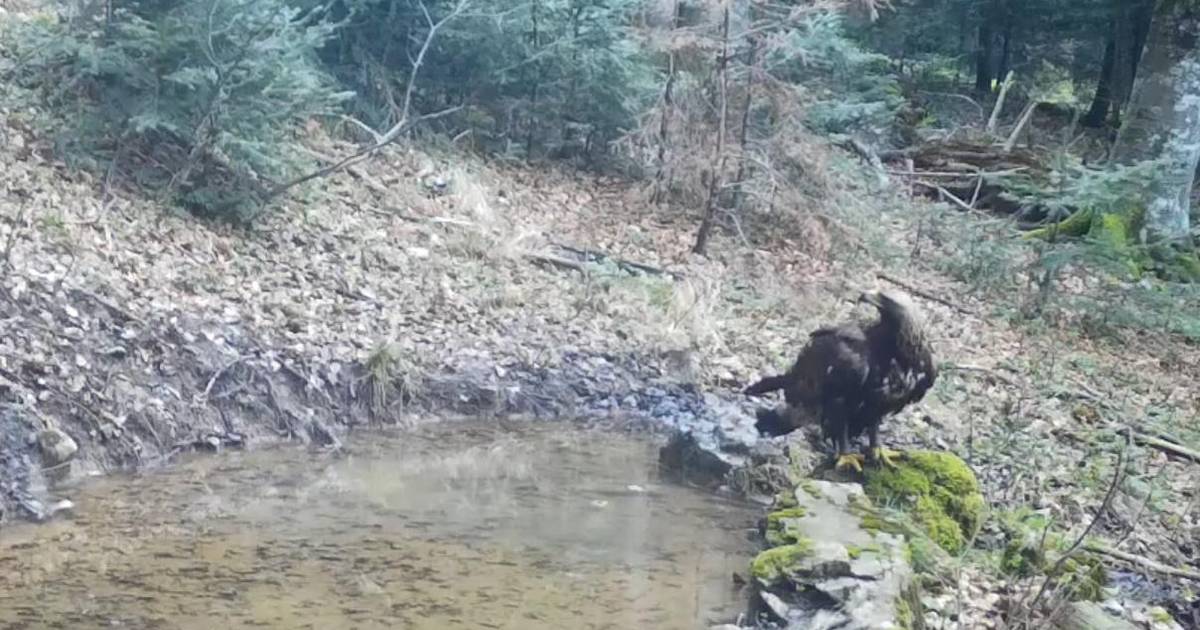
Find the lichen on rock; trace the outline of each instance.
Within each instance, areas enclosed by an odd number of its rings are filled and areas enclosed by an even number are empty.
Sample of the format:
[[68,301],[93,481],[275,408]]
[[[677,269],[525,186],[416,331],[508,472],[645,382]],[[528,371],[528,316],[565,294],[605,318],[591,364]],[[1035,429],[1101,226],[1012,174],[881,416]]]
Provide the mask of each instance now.
[[975,476],[967,464],[951,453],[934,451],[909,451],[897,460],[897,467],[868,468],[865,489],[868,496],[880,505],[896,505],[906,512],[938,545],[951,554],[959,553],[978,530],[982,522],[986,505]]

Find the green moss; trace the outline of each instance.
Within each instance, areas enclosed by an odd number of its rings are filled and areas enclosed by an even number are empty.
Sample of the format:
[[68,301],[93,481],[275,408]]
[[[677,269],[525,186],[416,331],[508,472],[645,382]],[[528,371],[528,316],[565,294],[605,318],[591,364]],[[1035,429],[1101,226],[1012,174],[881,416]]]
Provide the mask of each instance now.
[[881,532],[899,535],[905,535],[904,528],[899,524],[885,518],[873,511],[865,510],[860,513],[860,524],[864,530],[873,535]]
[[793,507],[769,513],[766,518],[766,540],[773,545],[780,545],[797,542],[801,535],[795,530],[791,521],[802,518],[806,515],[806,510],[802,507]]
[[818,499],[823,498],[823,495],[818,487],[810,480],[806,479],[799,484],[800,488],[813,498]]
[[770,528],[782,526],[785,519],[796,519],[806,517],[806,509],[798,506],[772,512],[767,515],[767,527]]
[[922,619],[917,616],[923,610],[921,602],[921,587],[917,580],[909,584],[895,601],[895,620],[898,627],[902,630],[914,630],[925,627]]
[[897,598],[895,616],[896,622],[901,629],[905,630],[909,630],[913,628],[914,614],[912,608],[906,598]]
[[1059,237],[1081,237],[1088,233],[1092,225],[1093,211],[1089,209],[1082,209],[1073,213],[1061,222],[1025,232],[1023,237],[1027,239],[1035,239],[1054,240]]
[[[949,553],[956,554],[962,551],[967,542],[979,530],[986,506],[974,474],[962,460],[950,453],[931,451],[913,451],[904,454],[895,467],[873,468],[867,470],[866,494],[873,500],[884,505],[896,505],[907,512],[913,519],[935,542]],[[864,518],[864,527],[868,527],[868,520]]]
[[1171,624],[1175,622],[1173,616],[1165,609],[1159,606],[1155,606],[1148,609],[1149,616],[1154,623],[1161,624]]
[[1051,549],[1057,546],[1059,539],[1057,535],[1045,531],[1049,524],[1047,518],[1025,507],[998,514],[996,520],[1005,537],[1006,541],[1000,557],[999,568],[1006,575],[1018,577],[1027,577],[1043,572],[1046,568],[1046,549]]
[[776,547],[762,551],[751,563],[751,574],[755,577],[768,583],[774,583],[787,575],[793,568],[797,564],[809,556],[812,551],[812,541],[807,539],[801,539],[794,543]]
[[795,497],[794,492],[790,491],[781,491],[775,495],[774,502],[774,506],[778,509],[785,509],[795,507],[799,504]]
[[1104,588],[1108,582],[1107,571],[1102,561],[1093,554],[1080,554],[1066,560],[1054,576],[1063,592],[1067,593],[1072,601],[1100,601],[1104,596]]
[[847,544],[845,548],[850,559],[856,559],[860,558],[864,550],[863,548],[856,545],[851,544]]
[[911,514],[936,544],[951,553],[956,553],[961,550],[965,542],[962,529],[954,519],[948,515],[940,503],[929,496],[918,496]]

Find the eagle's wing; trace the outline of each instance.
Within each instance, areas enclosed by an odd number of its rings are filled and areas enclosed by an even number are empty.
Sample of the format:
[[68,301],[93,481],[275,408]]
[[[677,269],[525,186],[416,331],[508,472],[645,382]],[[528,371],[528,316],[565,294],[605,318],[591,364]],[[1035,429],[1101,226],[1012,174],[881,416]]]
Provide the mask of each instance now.
[[824,401],[837,398],[844,400],[855,397],[866,381],[869,374],[869,359],[866,336],[860,328],[855,326],[820,328],[811,334],[809,342],[799,356],[792,372],[792,387],[785,393],[789,403]]

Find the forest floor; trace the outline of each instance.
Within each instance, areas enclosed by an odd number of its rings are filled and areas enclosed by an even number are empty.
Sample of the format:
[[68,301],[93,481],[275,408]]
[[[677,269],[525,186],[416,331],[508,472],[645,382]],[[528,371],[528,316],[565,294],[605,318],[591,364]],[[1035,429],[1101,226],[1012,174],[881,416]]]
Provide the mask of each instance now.
[[[690,254],[696,217],[648,204],[642,186],[552,169],[484,163],[470,157],[394,147],[288,201],[247,234],[175,216],[62,165],[23,120],[23,111],[0,111],[0,292],[0,395],[9,443],[6,484],[23,474],[24,435],[53,427],[70,434],[80,449],[71,466],[76,474],[165,461],[179,449],[278,435],[333,442],[330,425],[416,418],[439,403],[456,411],[568,412],[569,400],[586,399],[590,410],[665,415],[626,381],[646,374],[731,401],[756,376],[785,366],[814,327],[849,317],[858,290],[901,284],[918,291],[943,373],[929,397],[884,425],[887,444],[949,449],[975,468],[995,516],[966,560],[964,628],[997,624],[1013,594],[1039,583],[1000,574],[997,524],[1021,508],[1040,510],[1073,541],[1105,506],[1092,532],[1120,552],[1175,568],[1200,570],[1200,464],[1133,437],[1166,435],[1198,450],[1200,348],[1150,332],[1088,339],[1071,327],[1031,326],[1007,316],[1014,304],[990,300],[928,264],[929,249],[959,247],[945,213],[882,190],[860,204],[857,223],[835,214],[853,194],[831,198],[826,213],[839,237],[812,230],[805,239],[720,233],[706,258]],[[670,273],[633,274],[617,262],[581,263],[569,248],[592,250]],[[532,375],[591,373],[541,391],[528,386]],[[1178,606],[1189,591],[1183,578],[1155,578]],[[324,155],[346,153],[350,146],[316,136],[311,145]],[[332,396],[346,391],[345,401],[316,412],[303,399]],[[244,409],[256,406],[271,423],[255,423]],[[958,589],[926,604],[943,610]],[[427,185],[436,177],[448,182],[444,192]],[[1118,460],[1125,471],[1110,494]]]

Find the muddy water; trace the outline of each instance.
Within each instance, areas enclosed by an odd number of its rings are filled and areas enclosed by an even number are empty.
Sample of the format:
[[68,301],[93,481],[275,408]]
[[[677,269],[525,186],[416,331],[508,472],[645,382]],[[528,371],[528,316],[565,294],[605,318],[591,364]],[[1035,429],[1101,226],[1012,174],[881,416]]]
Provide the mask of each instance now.
[[509,428],[444,424],[415,434],[361,437],[348,441],[349,456],[330,457],[290,448],[192,458],[150,475],[93,480],[68,492],[76,504],[74,517],[40,526],[15,526],[0,532],[0,628],[318,628],[324,630],[388,628],[439,629],[586,629],[617,628],[694,629],[735,617],[745,601],[732,584],[731,572],[743,572],[754,549],[744,533],[756,517],[753,508],[659,480],[655,445],[631,437],[574,430],[564,425]]

